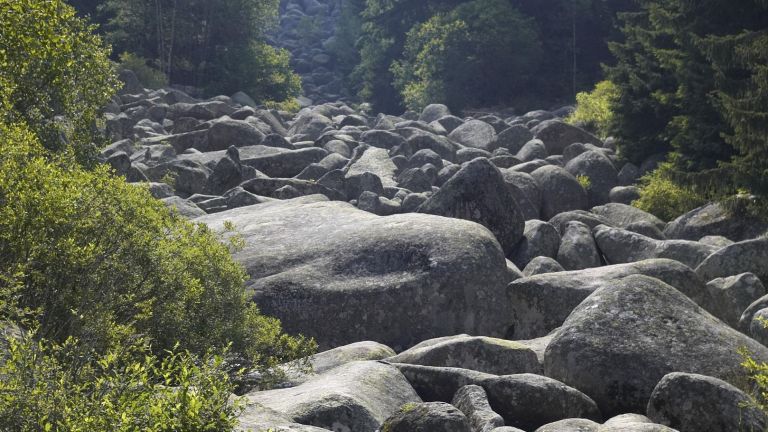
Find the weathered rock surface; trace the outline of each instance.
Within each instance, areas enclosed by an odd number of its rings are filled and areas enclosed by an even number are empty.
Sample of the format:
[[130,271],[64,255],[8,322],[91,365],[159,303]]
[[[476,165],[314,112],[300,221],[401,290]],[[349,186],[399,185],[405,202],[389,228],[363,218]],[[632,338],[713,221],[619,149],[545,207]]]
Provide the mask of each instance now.
[[248,402],[244,408],[244,410],[238,417],[237,431],[248,432],[261,432],[265,431],[284,432],[326,432],[330,429],[321,428],[313,426],[308,426],[293,422],[290,417],[279,412],[253,402]]
[[422,402],[418,396],[398,370],[392,366],[373,361],[349,363],[322,374],[296,387],[250,393],[245,396],[249,403],[256,403],[284,414],[294,422],[334,430],[351,430],[365,432],[375,432],[385,420],[404,404]]
[[406,378],[410,384],[424,401],[434,401],[451,402],[457,391],[463,387],[469,385],[480,385],[484,380],[495,377],[495,375],[459,368],[439,367],[403,364],[394,364]]
[[768,429],[768,416],[754,405],[750,397],[732,385],[722,380],[698,374],[682,373],[671,373],[664,376],[655,387],[648,403],[648,417],[656,422],[673,427],[682,432],[691,432],[706,431],[717,432],[740,431],[762,431]]
[[722,205],[711,203],[687,213],[670,222],[663,231],[670,238],[692,240],[697,240],[705,236],[714,235],[720,235],[734,241],[742,241],[752,239],[768,231],[768,224],[746,216],[729,213]]
[[567,270],[579,270],[601,266],[602,260],[594,238],[590,229],[587,225],[577,221],[572,221],[565,224],[557,255],[557,261]]
[[493,232],[507,255],[511,255],[523,234],[525,222],[516,202],[499,170],[485,159],[475,159],[464,166],[418,209],[419,213],[424,213],[469,220],[482,224]]
[[541,274],[513,281],[506,290],[512,306],[511,314],[514,318],[514,328],[505,336],[510,339],[526,339],[544,336],[561,325],[576,307],[597,289],[611,286],[616,281],[629,275],[640,274],[656,278],[669,284],[690,296],[698,296],[706,290],[704,282],[688,267],[676,261],[661,259],[656,259],[627,264],[614,265],[576,271]]
[[322,197],[312,196],[287,201],[273,202],[221,212],[198,219],[216,230],[221,230],[225,221],[231,221],[245,242],[245,247],[233,257],[243,264],[251,277],[246,286],[254,292],[254,299],[264,313],[281,319],[286,331],[315,337],[322,348],[329,348],[366,339],[375,340],[397,349],[407,348],[427,338],[464,333],[504,336],[510,319],[503,298],[504,284],[507,279],[505,258],[493,235],[480,225],[461,220],[414,214],[380,217],[361,211],[346,203],[324,201]]
[[697,273],[706,280],[711,280],[720,277],[725,277],[750,272],[756,275],[763,281],[768,281],[768,237],[761,237],[756,239],[739,242],[721,249],[707,257],[696,269]]
[[426,402],[428,403],[411,404],[407,404],[403,406],[383,423],[381,430],[387,432],[430,432],[434,431],[457,432],[472,432],[469,421],[465,415],[457,408],[447,403],[441,402]]
[[473,432],[489,432],[495,428],[504,426],[504,422],[503,418],[492,410],[486,392],[482,387],[475,385],[467,385],[457,391],[452,401],[452,405],[456,407],[464,413],[468,419]]
[[642,412],[655,386],[664,375],[673,372],[687,372],[731,379],[741,373],[739,349],[746,346],[760,362],[768,359],[768,349],[718,320],[671,286],[647,276],[633,275],[613,282],[595,291],[575,309],[554,336],[545,353],[545,374],[581,390],[594,399],[604,414],[613,415],[629,412]]
[[309,359],[309,363],[312,369],[310,373],[303,373],[295,371],[290,368],[287,370],[288,378],[285,384],[289,384],[294,386],[305,382],[315,376],[342,365],[355,361],[381,360],[396,355],[394,351],[385,345],[371,341],[363,341],[339,347],[312,355]]
[[556,119],[552,119],[543,121],[531,130],[535,137],[543,141],[547,148],[549,154],[562,154],[564,149],[568,146],[574,143],[587,143],[602,147],[603,144],[600,139],[583,130]]
[[540,373],[541,369],[535,353],[524,345],[511,341],[486,337],[474,337],[461,335],[455,337],[441,338],[425,342],[386,360],[393,363],[402,363],[441,367],[451,367],[467,369],[498,375],[521,373]]
[[539,188],[542,194],[542,204],[541,215],[543,219],[548,220],[560,213],[572,210],[585,210],[588,206],[588,198],[586,192],[575,177],[560,167],[554,166],[545,166],[535,170],[531,174],[536,181]]

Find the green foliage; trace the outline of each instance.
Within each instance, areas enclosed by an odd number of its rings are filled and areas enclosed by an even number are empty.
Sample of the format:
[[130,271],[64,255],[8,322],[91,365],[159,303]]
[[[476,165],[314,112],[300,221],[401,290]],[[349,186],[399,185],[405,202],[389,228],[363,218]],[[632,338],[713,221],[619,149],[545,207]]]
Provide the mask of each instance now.
[[617,102],[620,97],[619,88],[610,81],[602,81],[597,84],[592,92],[582,92],[577,94],[576,99],[577,103],[575,111],[565,120],[571,124],[578,124],[597,133],[603,137],[607,137],[614,117],[613,110],[613,105]]
[[76,432],[99,431],[150,431],[157,432],[168,431],[233,431],[240,405],[229,403],[232,385],[226,370],[223,357],[208,353],[199,358],[187,352],[175,350],[167,351],[161,359],[152,353],[148,345],[138,341],[122,347],[112,348],[85,361],[81,355],[78,341],[69,339],[59,344],[43,340],[36,340],[27,335],[19,339],[9,338],[7,350],[0,361],[0,422],[4,429],[21,432],[66,431]]
[[0,292],[5,300],[6,315],[19,315],[6,310],[27,311],[28,321],[37,323],[39,337],[61,343],[72,337],[77,338],[85,351],[104,352],[129,335],[141,334],[150,338],[153,348],[160,351],[176,347],[198,354],[231,346],[232,362],[265,371],[278,363],[304,357],[314,349],[313,341],[283,335],[279,321],[261,315],[244,291],[245,274],[216,235],[203,225],[191,223],[170,212],[144,188],[131,185],[111,175],[106,167],[84,170],[65,157],[48,158],[32,133],[24,128],[4,125],[0,127],[0,233]]
[[298,95],[301,87],[298,78],[290,69],[287,52],[270,47],[266,42],[265,32],[272,28],[276,22],[279,0],[226,0],[202,2],[195,0],[105,0],[102,10],[106,20],[107,37],[119,52],[128,51],[149,59],[166,75],[171,83],[195,86],[203,89],[210,95],[217,93],[233,93],[239,90],[245,91],[258,101],[274,100],[280,102]]
[[675,218],[705,204],[707,200],[705,196],[691,188],[680,184],[680,182],[674,180],[673,165],[668,162],[660,165],[657,169],[641,178],[640,185],[640,198],[631,204],[636,207],[653,214],[663,220],[669,221]]
[[101,106],[106,105],[117,86],[117,81],[108,57],[110,50],[93,32],[94,28],[75,15],[75,10],[61,0],[0,0],[0,123],[24,122],[33,130],[46,148],[57,152],[70,147],[82,162],[90,160],[99,144],[95,128]]
[[162,88],[168,85],[167,77],[160,70],[149,65],[147,59],[128,52],[120,53],[118,67],[122,70],[124,69],[133,71],[139,80],[145,88],[156,89]]
[[430,103],[444,103],[456,111],[469,106],[487,106],[509,101],[523,91],[529,75],[534,69],[540,55],[538,36],[531,20],[523,17],[505,0],[474,0],[457,7],[446,15],[437,14],[424,23],[413,28],[407,36],[403,60],[394,64],[392,71],[395,78],[395,86],[401,93],[408,109],[419,110]]
[[590,177],[585,175],[577,175],[576,178],[578,182],[582,187],[585,191],[590,189],[592,185]]

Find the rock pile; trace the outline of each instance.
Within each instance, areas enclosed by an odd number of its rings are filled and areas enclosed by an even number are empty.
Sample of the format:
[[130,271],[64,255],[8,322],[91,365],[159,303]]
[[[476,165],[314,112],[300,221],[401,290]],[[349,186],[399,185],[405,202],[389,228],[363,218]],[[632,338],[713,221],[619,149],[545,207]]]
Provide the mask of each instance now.
[[761,411],[747,407],[738,351],[745,346],[758,361],[768,361],[768,333],[760,321],[768,316],[768,240],[761,235],[767,227],[754,220],[745,224],[713,203],[668,223],[626,204],[641,168],[621,163],[610,145],[543,110],[506,118],[489,115],[460,119],[438,104],[419,114],[368,116],[338,102],[307,107],[295,115],[240,105],[236,96],[196,100],[174,89],[122,94],[107,108],[107,130],[114,142],[101,153],[105,163],[182,214],[218,230],[231,223],[246,245],[234,255],[249,273],[248,287],[263,311],[281,319],[287,330],[315,337],[323,351],[312,358],[315,374],[289,377],[281,389],[249,392],[240,427],[247,431],[330,431],[702,431],[764,430],[768,421]]

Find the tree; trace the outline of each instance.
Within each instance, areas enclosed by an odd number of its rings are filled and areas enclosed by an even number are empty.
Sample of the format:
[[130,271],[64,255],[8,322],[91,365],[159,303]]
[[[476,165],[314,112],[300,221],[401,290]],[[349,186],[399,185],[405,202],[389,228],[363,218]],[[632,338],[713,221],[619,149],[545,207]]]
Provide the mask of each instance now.
[[9,123],[23,122],[31,128],[49,150],[60,151],[66,148],[72,149],[82,163],[92,157],[100,144],[95,125],[99,119],[99,111],[109,100],[118,84],[108,58],[110,50],[99,37],[93,34],[94,28],[75,15],[75,10],[61,0],[42,1],[28,0],[0,0],[0,113],[0,121]]
[[215,2],[199,0],[106,0],[102,11],[109,17],[106,27],[107,35],[118,53],[129,52],[154,61],[156,66],[166,74],[170,82],[204,88],[207,94],[223,91],[232,92],[242,89],[258,100],[282,100],[297,95],[301,88],[298,78],[290,69],[287,52],[267,46],[265,32],[275,24],[278,8],[278,0],[223,0]]
[[[538,35],[530,19],[525,19],[504,0],[477,0],[460,5],[446,15],[438,14],[409,32],[403,60],[394,64],[395,84],[410,109],[419,110],[429,103],[444,103],[456,111],[469,106],[488,106],[511,101],[525,91],[525,86],[540,56]],[[516,28],[515,32],[509,32],[508,28]]]

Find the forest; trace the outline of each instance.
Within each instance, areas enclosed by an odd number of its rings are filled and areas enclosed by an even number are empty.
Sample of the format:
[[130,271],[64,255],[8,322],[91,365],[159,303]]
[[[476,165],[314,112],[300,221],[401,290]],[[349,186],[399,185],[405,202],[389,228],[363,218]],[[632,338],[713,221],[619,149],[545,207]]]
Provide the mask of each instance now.
[[[768,291],[768,178],[768,2],[759,0],[0,0],[0,431],[407,431],[736,430],[723,418],[734,415],[756,430],[768,430]],[[604,374],[565,370],[569,326],[578,327],[615,294],[608,285],[626,287],[627,297],[615,304],[681,305],[680,322],[705,336],[693,336],[687,359],[648,360],[650,375],[603,383],[632,356],[617,353]],[[492,354],[515,370],[474,368],[448,396],[423,382],[420,367],[460,368],[484,362],[482,354],[457,366],[455,352],[427,356],[421,351],[452,343],[515,350],[514,359]],[[689,371],[719,382],[717,389],[691,390],[693,405],[709,403],[709,390],[732,403],[717,422],[704,414],[664,415],[665,380]],[[510,406],[502,378],[526,375],[562,381],[569,415]],[[351,376],[360,393],[387,379],[395,384],[350,409],[350,393],[331,394],[308,413],[283,406],[319,389],[330,392]],[[646,415],[660,429],[598,429],[598,422],[622,415]],[[595,423],[594,429],[546,429],[546,424],[576,418]],[[710,365],[685,363],[703,347],[718,347]],[[497,429],[482,424],[475,401],[479,390]],[[548,309],[520,312],[521,304],[545,306],[544,292],[559,302]],[[617,330],[627,315],[653,315],[639,306],[616,320]],[[589,289],[558,279],[547,286],[560,270]],[[464,412],[451,430],[447,408]],[[349,370],[336,382],[330,363]],[[548,338],[545,352],[525,343]],[[431,416],[445,422],[413,426]],[[663,341],[665,330],[648,326]],[[678,309],[655,321],[667,323]],[[605,273],[577,273],[617,267]]]

